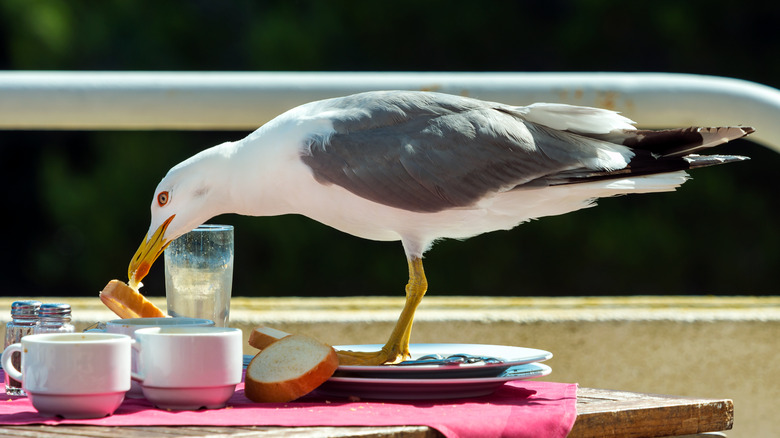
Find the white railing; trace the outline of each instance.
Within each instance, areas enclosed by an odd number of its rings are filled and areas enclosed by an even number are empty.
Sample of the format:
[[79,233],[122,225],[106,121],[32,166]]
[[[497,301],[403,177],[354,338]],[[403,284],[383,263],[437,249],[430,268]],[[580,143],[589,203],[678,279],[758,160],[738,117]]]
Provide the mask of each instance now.
[[370,90],[387,89],[431,90],[520,105],[543,101],[602,107],[618,110],[644,127],[736,125],[754,126],[757,130],[750,139],[780,151],[780,90],[751,82],[728,78],[679,74],[633,73],[506,73],[260,72],[76,72],[0,71],[0,129],[219,129],[252,130],[284,111],[304,102]]

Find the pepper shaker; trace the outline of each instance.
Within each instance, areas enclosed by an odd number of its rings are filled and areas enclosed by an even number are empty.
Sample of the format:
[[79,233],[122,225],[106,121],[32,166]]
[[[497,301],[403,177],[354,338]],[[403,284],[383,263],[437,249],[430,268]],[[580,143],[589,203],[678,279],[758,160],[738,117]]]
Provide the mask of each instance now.
[[74,333],[74,327],[71,323],[71,305],[62,303],[43,303],[39,309],[39,318],[34,330],[34,334],[45,333]]
[[[38,321],[38,312],[42,302],[33,300],[17,301],[12,303],[11,312],[12,320],[6,324],[5,341],[5,347],[15,343],[19,343],[23,337],[34,333],[35,326]],[[5,387],[7,395],[26,395],[20,382],[5,374]],[[17,369],[21,369],[21,353],[14,353],[11,358],[13,364]]]

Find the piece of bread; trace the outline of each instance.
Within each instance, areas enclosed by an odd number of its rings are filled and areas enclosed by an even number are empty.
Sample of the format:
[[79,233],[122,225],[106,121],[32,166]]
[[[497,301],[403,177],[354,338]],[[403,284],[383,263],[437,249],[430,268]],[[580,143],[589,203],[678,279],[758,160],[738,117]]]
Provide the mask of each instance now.
[[339,364],[338,356],[332,347],[309,337],[298,335],[290,335],[270,344],[254,357],[247,367],[245,381],[245,396],[254,402],[270,402],[283,403],[297,399],[311,392],[332,376]]
[[291,334],[271,327],[259,326],[251,332],[248,341],[249,345],[259,350],[263,350],[273,343],[286,337],[291,336]]
[[100,298],[102,302],[122,319],[130,318],[151,317],[166,317],[165,313],[163,312],[136,290],[119,280],[111,280],[100,293]]

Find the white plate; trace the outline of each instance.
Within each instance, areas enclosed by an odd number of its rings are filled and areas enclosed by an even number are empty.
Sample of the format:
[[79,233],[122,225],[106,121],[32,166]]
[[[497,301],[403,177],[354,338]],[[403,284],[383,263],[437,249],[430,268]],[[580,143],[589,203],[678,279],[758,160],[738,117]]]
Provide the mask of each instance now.
[[466,398],[490,395],[506,382],[518,380],[524,380],[548,375],[552,372],[549,366],[537,363],[532,363],[509,368],[497,377],[441,379],[417,379],[395,378],[386,379],[374,378],[344,377],[332,377],[315,390],[317,396],[345,398],[356,397],[363,399],[383,399],[406,400]]
[[[411,361],[425,355],[438,354],[446,357],[451,355],[464,353],[472,355],[490,357],[501,359],[504,363],[492,364],[481,362],[471,364],[449,365],[396,365],[362,366],[350,365],[338,366],[336,377],[380,378],[433,379],[495,377],[500,375],[507,369],[520,365],[548,360],[552,357],[552,353],[543,350],[520,347],[482,344],[442,344],[410,344]],[[375,343],[374,345],[347,345],[333,346],[338,350],[365,351],[377,351],[383,346]]]

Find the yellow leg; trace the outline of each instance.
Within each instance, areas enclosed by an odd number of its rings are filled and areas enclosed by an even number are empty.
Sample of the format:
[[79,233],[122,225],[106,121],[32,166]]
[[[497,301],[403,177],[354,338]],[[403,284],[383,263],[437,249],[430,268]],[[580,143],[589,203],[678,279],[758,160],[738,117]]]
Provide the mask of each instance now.
[[387,342],[380,351],[368,352],[338,351],[341,365],[375,365],[400,362],[409,357],[409,345],[414,314],[427,290],[427,282],[423,268],[422,259],[414,256],[409,262],[409,281],[406,287],[406,298],[405,305]]

